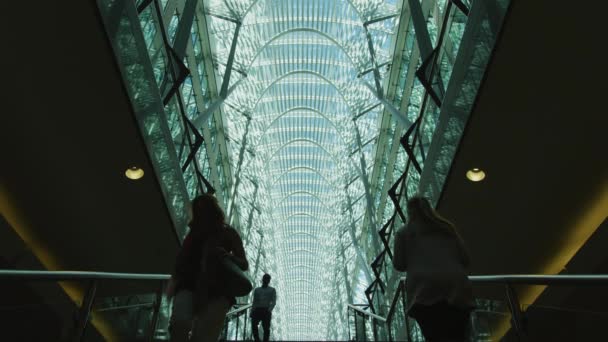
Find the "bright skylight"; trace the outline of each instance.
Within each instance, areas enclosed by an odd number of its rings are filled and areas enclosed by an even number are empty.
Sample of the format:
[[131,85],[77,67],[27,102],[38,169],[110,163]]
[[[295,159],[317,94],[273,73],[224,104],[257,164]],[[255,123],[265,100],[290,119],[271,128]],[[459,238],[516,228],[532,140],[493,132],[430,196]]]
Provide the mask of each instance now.
[[[241,22],[230,80],[230,87],[236,86],[222,105],[231,167],[240,179],[234,200],[234,214],[241,223],[253,220],[252,238],[262,245],[268,263],[256,276],[269,272],[278,291],[279,300],[273,320],[274,329],[282,339],[315,340],[325,339],[340,313],[345,313],[347,303],[354,299],[347,296],[345,282],[352,282],[355,288],[364,288],[369,283],[361,269],[354,266],[357,252],[352,240],[361,234],[361,219],[366,210],[365,187],[361,176],[370,172],[382,107],[372,89],[385,83],[386,64],[391,62],[394,36],[399,10],[394,1],[363,0],[341,1],[319,0],[279,1],[266,0],[252,1],[209,0],[204,3],[219,90],[226,71],[237,24]],[[355,226],[355,237],[347,232]],[[373,59],[368,38],[373,46]],[[381,19],[368,25],[364,23]]]

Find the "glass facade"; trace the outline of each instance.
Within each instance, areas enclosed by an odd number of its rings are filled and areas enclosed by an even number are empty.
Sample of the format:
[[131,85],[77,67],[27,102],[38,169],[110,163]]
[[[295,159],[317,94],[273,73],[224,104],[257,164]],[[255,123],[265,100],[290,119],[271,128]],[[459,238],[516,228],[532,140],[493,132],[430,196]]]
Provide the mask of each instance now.
[[279,298],[273,317],[273,338],[280,340],[347,340],[349,335],[347,304],[363,304],[380,316],[388,315],[398,274],[392,271],[391,257],[392,233],[405,219],[399,204],[420,191],[437,202],[480,83],[508,1],[497,1],[490,16],[482,1],[384,0],[166,0],[97,0],[169,208],[172,213],[178,238],[186,234],[187,201],[203,191],[216,193],[232,225],[242,233],[253,277],[258,282],[264,272],[271,273]]

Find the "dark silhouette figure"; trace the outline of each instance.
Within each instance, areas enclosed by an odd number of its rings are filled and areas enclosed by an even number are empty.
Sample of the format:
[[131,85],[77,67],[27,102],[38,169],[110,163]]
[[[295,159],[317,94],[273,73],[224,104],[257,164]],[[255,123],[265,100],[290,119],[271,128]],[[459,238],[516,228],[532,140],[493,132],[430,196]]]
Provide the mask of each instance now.
[[439,215],[432,207],[427,199],[420,197],[414,197],[408,201],[407,207],[409,218],[408,224],[396,233],[394,244],[394,266],[398,271],[407,271],[406,284],[406,292],[408,299],[407,314],[416,319],[427,341],[464,341],[468,324],[470,312],[473,307],[472,290],[468,275],[469,259],[462,240],[456,231],[453,224]]
[[[195,198],[192,202],[192,220],[189,225],[190,231],[184,240],[176,259],[175,268],[166,291],[169,298],[174,297],[173,310],[171,320],[171,341],[216,341],[222,329],[225,316],[229,309],[235,302],[235,298],[225,292],[224,286],[225,282],[221,270],[221,260],[225,257],[229,257],[241,270],[248,270],[248,265],[242,241],[237,231],[225,223],[225,216],[215,197],[208,194],[204,194]],[[189,340],[190,331],[192,336]]]
[[259,341],[258,325],[261,321],[264,331],[264,336],[263,341],[269,341],[271,320],[272,316],[272,311],[276,303],[276,290],[268,285],[272,277],[268,274],[264,274],[262,281],[262,286],[255,289],[253,293],[253,302],[251,312],[252,332],[254,341]]

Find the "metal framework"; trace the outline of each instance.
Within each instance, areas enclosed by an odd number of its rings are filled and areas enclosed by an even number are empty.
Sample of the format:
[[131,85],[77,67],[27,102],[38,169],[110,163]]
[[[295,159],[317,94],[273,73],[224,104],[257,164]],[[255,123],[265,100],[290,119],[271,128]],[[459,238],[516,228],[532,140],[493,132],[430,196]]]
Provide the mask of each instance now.
[[[136,305],[106,307],[98,311],[121,310],[139,307],[151,307],[153,311],[147,331],[146,341],[156,340],[155,336],[159,331],[163,331],[165,327],[158,327],[159,314],[161,309],[163,283],[171,277],[167,274],[138,274],[97,272],[8,270],[0,269],[0,280],[27,282],[42,282],[77,281],[89,283],[79,307],[77,324],[72,337],[72,341],[83,341],[85,329],[89,323],[98,283],[108,281],[135,281],[158,282],[159,286],[154,302]],[[608,286],[608,274],[584,275],[490,275],[469,277],[472,282],[479,285],[492,284],[504,285],[507,295],[509,309],[512,315],[513,329],[520,340],[524,340],[526,328],[517,292],[513,288],[514,284],[565,286]],[[382,316],[369,312],[369,305],[347,305],[348,315],[352,313],[358,315],[359,319],[355,318],[353,330],[349,325],[349,334],[354,330],[356,340],[368,340],[373,334],[373,339],[377,340],[381,326],[388,325],[388,341],[394,341],[396,336],[390,333],[400,331],[400,326],[407,325],[405,309],[404,282],[406,278],[400,278],[395,281],[399,285],[387,315]],[[286,301],[285,305],[294,307],[293,313],[289,313],[288,320],[314,319],[315,305],[303,302],[302,298],[309,296],[308,291],[294,291],[290,300]],[[234,337],[239,336],[239,317],[246,317],[247,310],[251,309],[251,304],[243,304],[226,314],[224,338],[228,337],[229,328],[235,328]],[[304,278],[294,279],[294,283],[301,283],[314,288],[317,284]],[[248,327],[245,318],[243,322],[243,329],[239,340],[246,340]],[[293,328],[307,328],[306,323],[298,322]],[[407,326],[405,330],[409,340],[414,337]],[[342,313],[346,310],[336,310],[334,317],[343,318],[337,311]],[[365,322],[369,320],[367,327]]]
[[[180,238],[186,234],[187,201],[201,192],[214,192],[226,211],[231,224],[241,231],[249,258],[253,262],[252,275],[257,280],[265,272],[271,273],[280,298],[274,314],[273,337],[285,340],[347,339],[348,335],[346,305],[367,303],[374,313],[382,316],[392,289],[386,269],[392,256],[388,244],[394,227],[406,219],[398,204],[420,190],[437,201],[467,115],[439,120],[440,116],[468,113],[465,105],[471,105],[488,56],[476,56],[478,46],[472,43],[486,8],[500,14],[507,1],[481,0],[292,0],[97,0],[129,86],[148,144]],[[495,37],[501,24],[490,20],[488,28]],[[469,65],[476,65],[474,80],[468,83],[465,77],[471,75]],[[176,168],[182,170],[183,182],[177,178]],[[128,50],[135,45],[138,53]]]
[[[230,141],[228,159],[232,170],[240,170],[235,207],[247,207],[255,194],[260,212],[253,225],[268,237],[263,247],[270,261],[259,272],[270,272],[285,305],[279,301],[276,310],[281,329],[274,332],[277,338],[317,340],[336,335],[335,329],[344,329],[346,323],[334,321],[345,315],[334,315],[333,311],[353,300],[351,288],[368,287],[371,277],[366,252],[365,232],[356,224],[373,205],[369,188],[365,184],[372,169],[373,148],[377,133],[377,123],[383,109],[379,99],[363,82],[367,79],[379,85],[386,82],[387,70],[376,67],[391,63],[394,35],[401,7],[391,1],[217,1],[203,1],[211,46],[211,57],[215,64],[217,80],[224,80],[216,87],[224,89],[239,83],[228,96],[219,96],[226,134],[238,142]],[[248,221],[249,210],[241,210],[241,222]],[[246,179],[255,179],[259,187],[252,187]],[[353,201],[364,193],[369,193],[362,201]],[[369,50],[370,43],[375,52],[373,60]]]

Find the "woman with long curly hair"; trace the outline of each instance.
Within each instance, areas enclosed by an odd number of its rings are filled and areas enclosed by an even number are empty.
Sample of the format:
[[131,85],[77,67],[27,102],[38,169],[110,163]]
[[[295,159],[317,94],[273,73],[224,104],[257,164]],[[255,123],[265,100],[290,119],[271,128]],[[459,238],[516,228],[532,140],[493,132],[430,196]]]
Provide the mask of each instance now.
[[[225,223],[225,216],[215,197],[209,194],[204,194],[195,198],[192,202],[192,219],[189,225],[190,231],[184,240],[176,259],[175,268],[167,289],[167,297],[175,297],[171,323],[171,341],[217,341],[222,328],[225,316],[229,309],[235,302],[235,298],[225,293],[225,280],[222,276],[221,267],[222,259],[228,257],[235,264],[244,271],[248,269],[248,265],[242,241],[237,231]],[[192,337],[188,337],[190,330]]]

